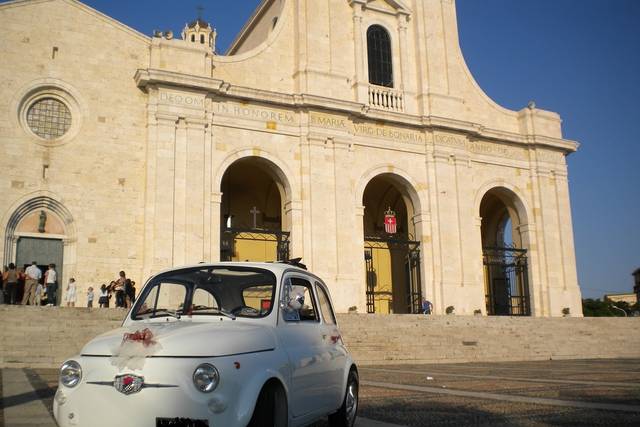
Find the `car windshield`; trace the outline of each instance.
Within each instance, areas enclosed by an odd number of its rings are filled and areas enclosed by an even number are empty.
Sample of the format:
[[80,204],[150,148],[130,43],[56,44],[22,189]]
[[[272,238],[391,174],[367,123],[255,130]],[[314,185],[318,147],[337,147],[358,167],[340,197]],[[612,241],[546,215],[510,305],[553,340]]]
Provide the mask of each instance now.
[[215,266],[214,267],[182,269],[161,274],[153,278],[144,288],[133,309],[132,319],[137,320],[160,317],[205,316],[216,316],[258,318],[267,316],[272,311],[276,282],[274,274],[267,270],[247,267]]

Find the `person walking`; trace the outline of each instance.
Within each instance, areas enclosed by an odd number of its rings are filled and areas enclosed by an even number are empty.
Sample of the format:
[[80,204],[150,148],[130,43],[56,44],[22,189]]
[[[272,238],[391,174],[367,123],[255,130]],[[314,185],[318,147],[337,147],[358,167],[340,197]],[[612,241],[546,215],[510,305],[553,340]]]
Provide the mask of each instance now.
[[47,305],[50,306],[56,305],[57,281],[57,273],[55,269],[55,264],[49,264],[47,272],[45,274],[45,280],[47,296]]
[[76,285],[75,280],[74,278],[70,278],[66,290],[64,298],[67,307],[75,307],[76,297]]
[[31,266],[28,267],[25,272],[26,277],[25,280],[25,286],[24,293],[22,301],[22,305],[27,305],[28,302],[31,305],[35,305],[36,289],[37,285],[42,277],[42,272],[38,267],[36,261],[33,261]]

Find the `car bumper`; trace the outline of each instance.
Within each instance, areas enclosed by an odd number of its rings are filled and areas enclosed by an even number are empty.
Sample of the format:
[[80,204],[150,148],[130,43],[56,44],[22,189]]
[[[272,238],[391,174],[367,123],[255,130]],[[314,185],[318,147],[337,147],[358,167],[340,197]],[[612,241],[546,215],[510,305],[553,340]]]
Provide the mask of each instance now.
[[[235,396],[242,395],[239,385],[246,381],[239,372],[235,374],[236,381],[225,380],[223,372],[228,372],[225,365],[232,362],[218,359],[214,361],[203,359],[147,359],[143,370],[120,372],[109,363],[109,358],[81,358],[75,360],[79,361],[83,370],[83,378],[76,387],[70,389],[60,384],[55,396],[53,408],[56,421],[60,427],[79,427],[83,426],[100,427],[126,426],[153,427],[160,425],[158,419],[170,419],[181,418],[204,421],[210,426],[245,426],[251,414]],[[221,382],[212,393],[202,393],[195,388],[192,382],[192,374],[196,367],[203,362],[214,363],[221,373]],[[111,384],[115,376],[124,373],[128,373],[143,376],[145,383],[150,385],[135,393],[127,395],[120,392]]]

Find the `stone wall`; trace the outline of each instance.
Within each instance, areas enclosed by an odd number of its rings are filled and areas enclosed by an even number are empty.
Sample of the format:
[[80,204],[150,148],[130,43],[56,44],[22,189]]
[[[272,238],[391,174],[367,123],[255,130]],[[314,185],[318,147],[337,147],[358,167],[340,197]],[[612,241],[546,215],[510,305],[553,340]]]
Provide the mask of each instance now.
[[[640,358],[640,318],[524,318],[469,316],[371,315],[347,314],[337,316],[344,340],[358,364],[482,362],[530,360],[607,358]],[[0,367],[58,367],[64,359],[77,353],[85,343],[94,336],[119,326],[126,312],[116,309],[101,309],[0,306]]]

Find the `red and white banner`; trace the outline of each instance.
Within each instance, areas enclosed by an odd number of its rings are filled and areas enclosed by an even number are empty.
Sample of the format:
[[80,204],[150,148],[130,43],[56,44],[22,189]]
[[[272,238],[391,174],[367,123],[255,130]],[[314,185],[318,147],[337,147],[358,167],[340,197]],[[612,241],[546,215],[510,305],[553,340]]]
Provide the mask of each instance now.
[[385,232],[389,234],[395,234],[397,231],[397,222],[396,218],[395,213],[389,209],[385,214],[384,224],[385,226]]

